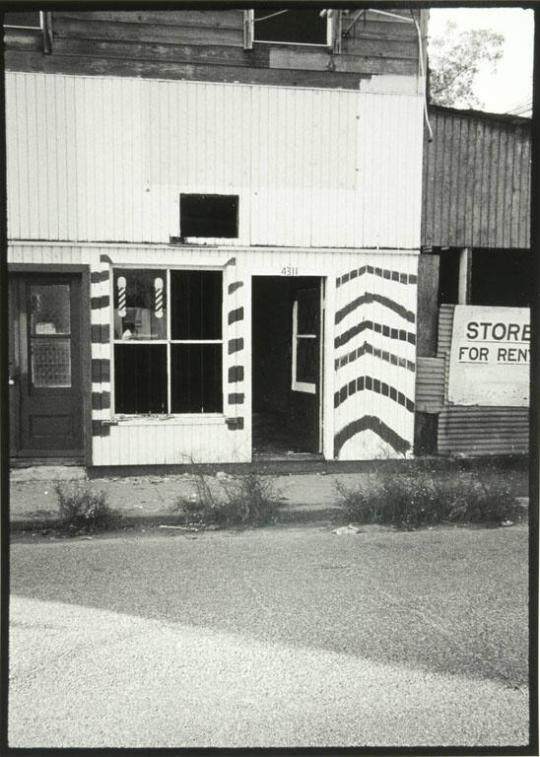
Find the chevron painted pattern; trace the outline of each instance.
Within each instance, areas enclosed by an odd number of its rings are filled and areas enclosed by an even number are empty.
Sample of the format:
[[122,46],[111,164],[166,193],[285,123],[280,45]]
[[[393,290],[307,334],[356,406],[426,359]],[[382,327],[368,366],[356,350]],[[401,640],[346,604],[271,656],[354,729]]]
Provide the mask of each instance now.
[[369,261],[341,273],[336,279],[336,304],[334,334],[334,458],[343,460],[391,458],[407,455],[412,451],[414,427],[414,405],[416,346],[416,307],[417,263],[416,256],[404,253],[388,254],[378,253],[376,265]]

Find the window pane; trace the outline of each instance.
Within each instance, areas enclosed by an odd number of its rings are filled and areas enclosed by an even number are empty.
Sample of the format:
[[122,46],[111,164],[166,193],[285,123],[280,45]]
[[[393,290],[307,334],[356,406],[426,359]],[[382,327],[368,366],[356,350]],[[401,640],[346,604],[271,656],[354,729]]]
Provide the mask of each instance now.
[[70,335],[70,284],[41,284],[30,286],[30,326],[32,335],[61,334]]
[[9,12],[4,14],[4,26],[14,26],[35,28],[40,29],[40,17],[39,10],[35,12]]
[[319,325],[320,296],[318,290],[315,289],[299,290],[297,294],[298,304],[298,313],[297,334],[311,334],[313,335],[318,333]]
[[137,340],[167,339],[167,333],[166,272],[161,270],[143,270],[117,269],[114,275],[114,339]]
[[128,414],[137,413],[167,413],[167,404],[166,345],[124,345],[116,344],[115,349],[115,400],[116,412]]
[[66,338],[32,338],[30,343],[31,357],[31,369],[32,385],[37,388],[65,388],[71,386],[71,348],[70,337]]
[[171,373],[172,413],[181,413],[222,412],[222,344],[183,344],[171,346]]
[[318,340],[307,338],[297,338],[297,355],[296,380],[300,382],[316,383],[317,380],[319,356],[318,351]]
[[171,271],[171,320],[172,340],[221,339],[222,303],[222,272],[210,271]]
[[326,44],[326,17],[320,17],[320,9],[289,9],[277,15],[279,8],[265,8],[259,10],[255,10],[254,39],[261,41],[291,42],[319,44]]

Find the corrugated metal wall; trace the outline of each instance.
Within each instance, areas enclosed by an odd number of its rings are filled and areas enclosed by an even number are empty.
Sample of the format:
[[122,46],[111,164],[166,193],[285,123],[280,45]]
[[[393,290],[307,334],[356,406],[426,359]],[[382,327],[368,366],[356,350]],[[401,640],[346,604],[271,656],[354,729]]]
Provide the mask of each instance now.
[[383,95],[345,91],[194,82],[16,73],[6,73],[6,105],[8,232],[11,239],[160,242],[179,235],[179,196],[180,192],[240,194],[240,226],[237,245],[266,245],[419,248],[420,239],[422,128],[422,101],[418,95]]
[[[524,454],[528,452],[529,444],[529,409],[521,407],[506,407],[456,406],[447,404],[448,379],[454,305],[441,305],[439,317],[438,352],[439,359],[444,359],[445,368],[444,391],[444,405],[439,415],[437,445],[440,454],[486,455],[493,454]],[[438,382],[439,391],[442,385]]]
[[434,137],[432,143],[424,141],[422,236],[422,245],[430,246],[480,247],[509,249],[530,247],[530,203],[531,147],[530,120],[462,113],[432,106],[429,111]]

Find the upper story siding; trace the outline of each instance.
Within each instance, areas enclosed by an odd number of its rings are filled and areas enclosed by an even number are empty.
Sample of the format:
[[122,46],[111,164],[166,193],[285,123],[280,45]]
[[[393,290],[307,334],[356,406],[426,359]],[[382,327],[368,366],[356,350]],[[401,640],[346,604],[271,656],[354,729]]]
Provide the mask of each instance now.
[[531,119],[430,106],[429,113],[433,134],[433,142],[424,141],[423,174],[422,244],[426,246],[471,247],[510,249],[526,249],[530,247]]
[[[136,76],[152,78],[252,83],[290,86],[358,89],[362,79],[383,75],[417,76],[420,70],[417,32],[414,24],[369,11],[335,12],[335,37],[338,41],[333,47],[254,42],[252,49],[245,49],[245,14],[243,10],[167,11],[82,11],[70,9],[46,12],[48,55],[43,55],[43,40],[40,34],[9,30],[5,34],[5,63],[7,70],[90,75]],[[413,12],[425,37],[427,13],[418,9]],[[399,9],[395,13],[412,22],[411,10]]]
[[6,110],[8,235],[10,239],[166,243],[180,232],[179,193],[218,193],[239,195],[239,238],[205,241],[213,244],[418,249],[420,242],[420,225],[423,98],[413,89],[408,94],[342,90],[108,77],[19,73],[6,73]]

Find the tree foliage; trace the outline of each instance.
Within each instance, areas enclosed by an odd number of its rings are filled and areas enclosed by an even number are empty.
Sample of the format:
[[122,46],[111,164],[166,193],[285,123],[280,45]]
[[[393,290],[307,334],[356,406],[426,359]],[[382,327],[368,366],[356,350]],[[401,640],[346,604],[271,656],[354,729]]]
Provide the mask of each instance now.
[[492,71],[496,70],[497,63],[502,57],[504,36],[488,29],[477,29],[458,32],[455,22],[447,22],[444,36],[432,38],[430,45],[430,99],[433,103],[446,106],[468,108],[482,108],[483,104],[473,89],[477,74],[490,63]]

